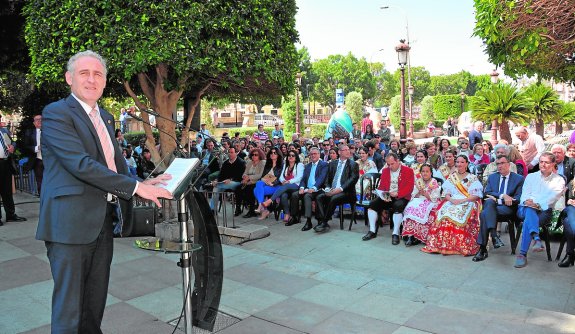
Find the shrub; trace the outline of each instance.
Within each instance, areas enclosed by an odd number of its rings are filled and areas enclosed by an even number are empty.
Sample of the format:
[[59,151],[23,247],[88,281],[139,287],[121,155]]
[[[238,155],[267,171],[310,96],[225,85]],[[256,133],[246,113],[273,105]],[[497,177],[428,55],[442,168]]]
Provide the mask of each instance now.
[[362,120],[363,116],[363,99],[361,93],[353,91],[355,92],[350,92],[347,96],[345,100],[346,105],[346,109],[350,116],[353,122],[360,124]]

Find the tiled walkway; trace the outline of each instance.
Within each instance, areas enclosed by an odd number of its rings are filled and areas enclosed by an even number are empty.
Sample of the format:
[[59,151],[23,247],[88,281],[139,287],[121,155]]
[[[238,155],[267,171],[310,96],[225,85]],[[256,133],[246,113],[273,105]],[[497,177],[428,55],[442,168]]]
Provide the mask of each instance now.
[[[397,333],[575,333],[575,268],[560,269],[555,262],[546,262],[545,253],[530,254],[528,267],[520,270],[512,267],[514,260],[507,246],[490,252],[487,260],[481,263],[473,263],[470,257],[431,255],[420,252],[419,247],[391,246],[390,231],[384,227],[379,237],[368,242],[360,241],[366,227],[358,224],[350,231],[338,229],[338,223],[332,225],[332,231],[322,235],[300,231],[301,225],[286,227],[272,219],[263,222],[238,219],[239,224],[266,224],[270,229],[272,236],[237,246],[224,246],[225,277],[220,311],[242,320],[219,333]],[[148,252],[134,248],[132,238],[116,239],[109,297],[103,327],[105,333],[172,333],[173,327],[167,323],[177,317],[181,309],[181,272],[176,265],[177,255]],[[28,218],[28,222],[6,224],[0,228],[0,333],[49,333],[51,288],[52,283],[43,243],[34,239],[38,207],[37,198],[22,194],[16,194],[17,214]],[[553,256],[559,244],[552,243]]]

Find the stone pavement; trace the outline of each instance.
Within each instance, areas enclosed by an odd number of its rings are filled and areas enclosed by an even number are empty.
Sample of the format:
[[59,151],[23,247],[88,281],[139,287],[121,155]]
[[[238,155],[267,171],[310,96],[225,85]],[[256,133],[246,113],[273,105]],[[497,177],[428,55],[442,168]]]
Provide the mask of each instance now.
[[[546,262],[545,253],[528,254],[529,265],[523,269],[513,269],[514,257],[510,255],[509,246],[490,251],[488,259],[481,263],[473,263],[470,257],[431,255],[420,252],[419,247],[391,246],[390,230],[383,227],[378,238],[367,242],[360,241],[367,228],[361,223],[353,226],[352,231],[338,229],[339,222],[334,219],[331,232],[319,236],[312,231],[300,232],[302,224],[288,227],[269,218],[263,222],[250,220],[250,224],[267,225],[271,232],[270,237],[245,243],[241,246],[224,246],[224,283],[220,311],[239,320],[218,333],[396,333],[575,333],[575,268],[560,269],[555,262]],[[133,238],[116,239],[108,302],[103,327],[104,333],[171,333],[175,328],[169,323],[179,316],[182,298],[181,273],[176,265],[177,255],[150,252],[133,248]],[[19,192],[15,197],[18,214],[28,218],[27,222],[6,224],[0,228],[0,333],[49,333],[50,305],[52,282],[43,243],[33,239],[37,223],[38,199]],[[553,256],[559,244],[553,241]],[[248,220],[238,219],[237,224],[246,224]],[[502,240],[508,241],[506,233]]]

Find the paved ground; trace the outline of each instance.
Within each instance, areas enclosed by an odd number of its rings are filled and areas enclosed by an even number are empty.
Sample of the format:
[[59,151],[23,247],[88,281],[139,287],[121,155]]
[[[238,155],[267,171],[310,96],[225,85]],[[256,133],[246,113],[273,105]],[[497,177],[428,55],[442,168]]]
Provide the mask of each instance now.
[[[490,252],[487,261],[473,264],[470,257],[431,255],[420,252],[418,247],[391,246],[389,229],[384,228],[379,237],[368,242],[360,241],[366,227],[361,224],[355,225],[351,231],[340,231],[334,223],[331,231],[322,235],[300,231],[301,225],[286,227],[272,219],[262,222],[240,220],[239,224],[255,223],[268,225],[272,236],[238,246],[224,246],[225,277],[220,311],[242,320],[219,333],[396,333],[575,333],[575,268],[560,269],[555,262],[547,262],[544,253],[528,255],[529,265],[523,269],[514,269],[508,246]],[[103,327],[105,333],[171,333],[174,327],[168,323],[179,315],[182,295],[180,270],[175,264],[177,256],[150,252],[133,248],[133,238],[116,239],[111,283]],[[16,194],[17,214],[28,218],[28,222],[7,224],[0,228],[0,333],[49,333],[50,305],[52,282],[43,243],[34,239],[37,222],[38,199],[24,194]],[[556,252],[558,244],[552,242],[552,252]]]

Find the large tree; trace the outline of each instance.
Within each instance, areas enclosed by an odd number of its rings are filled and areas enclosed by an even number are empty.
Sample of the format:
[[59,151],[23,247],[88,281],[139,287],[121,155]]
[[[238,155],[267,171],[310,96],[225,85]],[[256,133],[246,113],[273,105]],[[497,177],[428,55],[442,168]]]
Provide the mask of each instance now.
[[[37,83],[62,82],[67,59],[76,52],[87,49],[97,51],[107,58],[109,67],[108,86],[121,85],[141,109],[152,108],[163,117],[156,118],[158,128],[170,134],[161,133],[162,157],[171,153],[177,144],[170,138],[175,136],[175,124],[171,121],[178,101],[183,94],[193,97],[191,110],[192,116],[202,96],[210,94],[221,96],[232,95],[272,95],[292,90],[294,86],[294,75],[297,69],[297,55],[294,43],[298,40],[295,24],[296,0],[254,0],[232,1],[221,0],[201,1],[184,0],[174,1],[80,1],[30,0],[24,10],[27,22],[26,37],[32,60],[31,71]],[[154,149],[151,127],[145,126],[149,148]],[[192,118],[190,115],[181,142],[187,142],[187,132]],[[141,91],[151,103],[147,105],[137,97]],[[141,116],[147,121],[149,116],[144,112]]]
[[[430,95],[430,88],[431,76],[428,70],[427,70],[422,66],[411,66],[411,85],[415,88],[414,94],[412,98],[413,104],[420,103],[425,96]],[[394,80],[397,84],[397,92],[400,93],[400,81],[401,73],[400,69],[397,69],[394,74]],[[406,89],[405,93],[407,102],[407,95],[408,77],[407,68],[405,68],[405,83]],[[407,104],[405,108],[408,108]]]
[[364,99],[371,99],[375,96],[376,84],[374,77],[370,71],[369,64],[364,58],[358,59],[349,52],[346,56],[340,55],[331,55],[324,59],[317,60],[312,64],[313,74],[317,80],[314,86],[314,99],[324,105],[335,109],[335,89],[339,88],[344,90],[344,94],[350,92],[355,91],[360,92]]
[[515,77],[525,74],[530,75],[537,74],[546,78],[554,78],[566,81],[571,81],[575,79],[575,52],[573,48],[575,41],[575,1],[568,0],[475,0],[476,20],[474,34],[483,40],[491,62],[499,66],[504,66],[505,74]]
[[558,102],[558,94],[549,86],[538,83],[536,83],[527,87],[524,93],[531,101],[531,116],[535,119],[536,131],[537,134],[544,138],[544,131],[545,121],[553,119],[554,115],[558,113],[561,108]]

